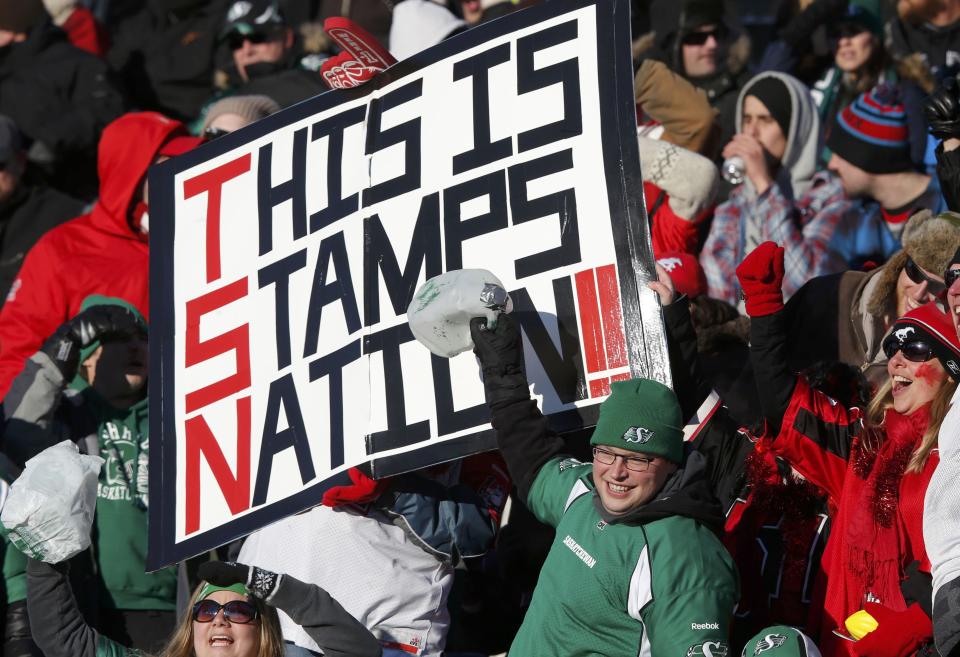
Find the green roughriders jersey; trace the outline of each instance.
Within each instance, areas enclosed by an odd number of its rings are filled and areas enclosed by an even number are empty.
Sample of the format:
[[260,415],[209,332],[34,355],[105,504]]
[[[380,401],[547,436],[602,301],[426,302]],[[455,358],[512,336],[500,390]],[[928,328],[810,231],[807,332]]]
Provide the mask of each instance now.
[[553,458],[538,471],[526,504],[541,521],[556,528],[556,535],[541,573],[526,617],[509,651],[509,657],[542,657],[546,655],[628,657],[728,657],[729,623],[739,596],[737,573],[732,559],[716,535],[691,517],[673,514],[644,521],[605,522],[595,505],[591,466],[572,459]]

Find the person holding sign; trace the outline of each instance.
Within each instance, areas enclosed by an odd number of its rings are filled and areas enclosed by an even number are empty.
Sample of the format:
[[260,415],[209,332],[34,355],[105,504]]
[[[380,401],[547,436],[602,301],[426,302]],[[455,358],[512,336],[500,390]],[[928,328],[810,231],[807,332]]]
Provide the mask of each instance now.
[[530,399],[519,329],[513,317],[503,314],[492,329],[481,318],[471,320],[471,332],[483,372],[486,397],[498,442],[523,501],[538,518],[557,530],[524,621],[510,649],[510,656],[630,654],[647,655],[724,654],[729,651],[728,629],[740,593],[735,565],[717,537],[724,518],[705,477],[703,455],[684,455],[681,409],[673,392],[655,380],[637,379],[612,383],[610,396],[603,402],[592,440],[594,459],[592,465],[562,456],[562,441],[551,433],[535,402]]

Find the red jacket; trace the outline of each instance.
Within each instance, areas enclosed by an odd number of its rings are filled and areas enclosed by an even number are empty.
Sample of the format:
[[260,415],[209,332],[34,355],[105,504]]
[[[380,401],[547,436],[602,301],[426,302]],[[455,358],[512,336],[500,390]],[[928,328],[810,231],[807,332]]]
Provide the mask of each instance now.
[[702,223],[712,214],[714,205],[707,209],[692,221],[679,216],[670,207],[670,196],[653,182],[643,182],[643,188],[647,211],[650,215],[652,248],[656,259],[669,252],[689,253],[695,256],[699,256],[699,234]]
[[849,615],[863,608],[866,601],[878,602],[895,611],[904,611],[907,607],[899,586],[907,565],[918,559],[921,569],[929,573],[930,565],[923,545],[922,526],[923,500],[927,485],[939,460],[936,450],[931,454],[922,472],[901,474],[908,458],[918,444],[927,426],[927,407],[902,417],[890,408],[885,418],[883,442],[875,452],[864,447],[865,439],[859,412],[847,409],[798,380],[773,449],[810,481],[826,491],[832,505],[837,507],[822,563],[826,576],[826,588],[818,645],[824,657],[853,656],[852,643],[833,635],[835,628],[845,633],[844,622]]
[[29,251],[0,313],[0,397],[5,395],[13,379],[22,369],[24,363],[61,324],[77,314],[84,299],[93,294],[124,298],[148,318],[148,237],[134,230],[129,219],[134,197],[159,148],[175,133],[186,133],[183,124],[153,112],[124,114],[105,128],[98,147],[98,172],[100,181],[100,197],[91,211],[50,230]]

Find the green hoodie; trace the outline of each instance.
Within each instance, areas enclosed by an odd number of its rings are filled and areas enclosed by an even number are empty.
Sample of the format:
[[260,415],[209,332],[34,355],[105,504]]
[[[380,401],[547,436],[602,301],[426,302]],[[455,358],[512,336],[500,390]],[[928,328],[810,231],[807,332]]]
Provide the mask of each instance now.
[[101,596],[101,605],[107,608],[165,610],[175,610],[176,569],[172,567],[152,573],[144,573],[147,547],[148,461],[149,439],[147,398],[126,409],[116,409],[106,403],[90,388],[82,392],[88,410],[97,422],[100,455],[105,461],[99,477],[97,507],[93,532],[93,546],[104,589]]

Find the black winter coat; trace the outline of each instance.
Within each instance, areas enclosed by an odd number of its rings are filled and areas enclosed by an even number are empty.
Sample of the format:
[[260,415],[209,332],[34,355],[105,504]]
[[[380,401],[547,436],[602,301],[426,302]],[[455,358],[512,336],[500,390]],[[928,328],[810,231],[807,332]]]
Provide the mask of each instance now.
[[7,202],[0,205],[0,307],[5,300],[27,252],[42,235],[55,226],[81,214],[83,210],[83,203],[48,187],[32,186],[21,186]]
[[75,189],[80,186],[78,179],[96,179],[96,151],[102,129],[126,110],[125,101],[104,63],[98,58],[71,45],[63,31],[48,22],[33,29],[25,41],[0,48],[0,114],[8,115],[31,141],[40,142],[53,157],[49,171],[60,189]]
[[292,68],[280,72],[256,78],[237,89],[236,94],[240,95],[255,94],[266,95],[285,108],[329,90],[322,80],[321,73],[301,68]]
[[224,22],[227,3],[223,0],[213,0],[191,9],[189,14],[178,18],[176,14],[162,11],[150,3],[141,11],[120,24],[114,36],[114,44],[107,56],[107,62],[120,78],[137,109],[157,111],[187,123],[197,117],[213,89],[213,78],[218,36]]

